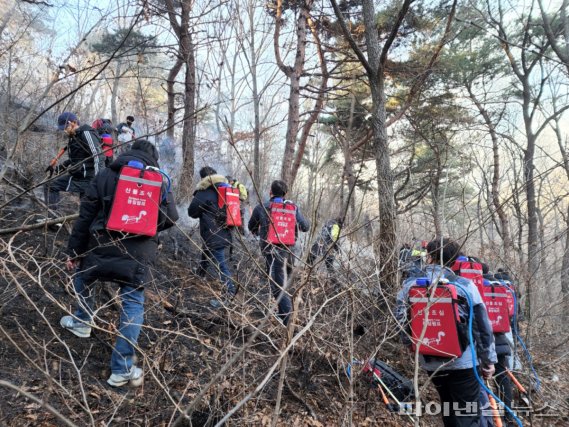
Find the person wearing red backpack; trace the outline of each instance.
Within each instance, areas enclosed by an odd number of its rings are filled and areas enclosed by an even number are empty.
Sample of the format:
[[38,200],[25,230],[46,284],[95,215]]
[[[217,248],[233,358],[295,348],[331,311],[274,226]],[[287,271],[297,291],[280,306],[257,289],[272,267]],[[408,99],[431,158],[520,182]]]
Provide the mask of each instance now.
[[113,162],[113,151],[114,145],[113,138],[114,128],[110,119],[99,118],[92,123],[92,128],[96,130],[101,140],[102,145],[102,149],[105,156],[105,165],[108,166]]
[[[510,366],[510,361],[512,356],[511,345],[513,341],[513,337],[511,332],[503,333],[495,333],[494,334],[497,357],[498,357],[495,367],[495,381],[498,388],[498,394],[500,398],[509,408],[512,405],[513,385],[507,372]],[[493,282],[499,281],[494,274],[489,271],[489,266],[481,261],[482,270],[484,279]],[[512,427],[516,425],[508,412],[506,410],[503,416],[503,425],[506,427]],[[514,313],[510,313],[510,320],[511,322]]]
[[[471,280],[455,275],[450,268],[455,263],[460,251],[459,245],[452,240],[439,238],[427,243],[427,266],[418,274],[432,283],[439,282],[444,279],[456,284],[458,312],[460,323],[464,325],[468,324],[471,308],[473,315],[472,322],[473,334],[477,360],[473,360],[469,342],[458,357],[445,357],[426,355],[419,350],[419,363],[428,374],[439,395],[443,407],[442,418],[445,427],[479,427],[481,418],[479,399],[481,387],[472,368],[480,370],[485,379],[491,378],[495,370],[494,365],[497,361],[493,334],[487,312],[478,289]],[[395,315],[402,332],[401,336],[404,343],[411,344],[410,329],[412,323],[410,290],[418,283],[418,277],[411,277],[405,280],[403,287],[398,294]],[[467,331],[462,330],[458,332],[462,342]],[[423,333],[419,329],[414,335],[419,336]],[[468,301],[473,302],[470,308]]]
[[224,209],[219,207],[220,187],[230,187],[225,176],[217,174],[216,170],[206,165],[199,172],[201,180],[197,184],[194,196],[188,208],[188,215],[199,220],[200,235],[203,241],[203,246],[198,274],[203,277],[206,273],[209,263],[215,263],[220,276],[226,287],[227,294],[222,300],[212,299],[209,304],[216,308],[220,308],[223,304],[227,304],[236,295],[236,290],[231,273],[228,267],[225,253],[227,248],[231,246],[232,240],[231,230],[227,223],[227,219]]
[[288,189],[287,183],[280,180],[276,180],[271,183],[270,194],[270,200],[264,204],[258,204],[253,211],[248,224],[248,229],[252,234],[260,237],[260,247],[266,263],[266,272],[270,280],[271,293],[278,303],[278,316],[284,325],[288,325],[292,308],[291,300],[286,290],[285,279],[285,265],[295,243],[298,231],[307,232],[311,225],[302,215],[299,208],[292,202],[285,199]]
[[[97,312],[94,308],[94,284],[97,280],[114,282],[119,285],[119,296],[121,304],[119,328],[111,357],[111,374],[107,381],[109,385],[116,387],[125,385],[138,386],[142,384],[143,370],[135,365],[135,349],[144,319],[144,288],[150,277],[150,270],[158,254],[158,234],[127,233],[113,230],[108,225],[116,207],[146,202],[140,209],[149,217],[155,218],[153,224],[145,223],[148,228],[152,225],[156,233],[173,226],[178,217],[175,201],[168,187],[160,181],[153,184],[151,192],[157,191],[159,205],[148,203],[148,199],[142,198],[139,190],[120,197],[117,189],[121,183],[124,169],[135,167],[140,170],[140,178],[127,178],[135,188],[146,188],[146,172],[155,173],[158,167],[158,151],[149,141],[140,140],[134,143],[131,150],[119,156],[109,167],[102,170],[91,182],[81,203],[79,215],[68,241],[66,266],[69,271],[77,271],[72,281],[78,305],[73,314],[62,317],[59,325],[79,338],[90,338]],[[118,212],[118,216],[129,217]]]

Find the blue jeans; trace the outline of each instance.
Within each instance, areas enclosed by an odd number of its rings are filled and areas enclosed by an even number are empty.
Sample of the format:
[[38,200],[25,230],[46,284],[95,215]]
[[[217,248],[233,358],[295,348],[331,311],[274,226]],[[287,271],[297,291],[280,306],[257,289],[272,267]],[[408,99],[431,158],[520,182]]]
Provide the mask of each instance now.
[[[121,303],[120,320],[117,338],[112,352],[111,361],[111,371],[115,374],[120,374],[129,372],[133,364],[133,357],[135,353],[135,348],[142,326],[144,318],[144,288],[121,285],[119,292]],[[94,314],[93,309],[94,303],[93,288],[92,284],[86,284],[80,273],[75,276],[74,282],[74,286],[79,302],[77,309],[74,314],[77,318],[91,323]]]
[[282,320],[284,325],[287,325],[292,311],[292,305],[291,300],[287,292],[282,290],[285,284],[285,263],[289,254],[288,250],[273,246],[269,246],[264,252],[267,272],[270,278],[270,286],[273,297],[277,300],[278,306],[278,317]]
[[200,269],[205,273],[210,262],[214,262],[217,268],[218,276],[222,282],[226,285],[228,291],[231,295],[235,295],[236,293],[235,285],[232,279],[230,271],[228,267],[225,255],[225,247],[214,249],[204,247],[202,250],[202,255],[200,263]]

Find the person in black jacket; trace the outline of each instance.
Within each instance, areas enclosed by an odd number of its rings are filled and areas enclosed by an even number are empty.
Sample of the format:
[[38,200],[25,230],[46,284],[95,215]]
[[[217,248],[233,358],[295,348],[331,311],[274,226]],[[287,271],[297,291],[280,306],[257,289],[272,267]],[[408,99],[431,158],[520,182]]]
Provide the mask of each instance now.
[[[106,223],[109,216],[121,168],[131,161],[141,162],[143,166],[158,167],[158,154],[156,148],[147,141],[141,140],[134,143],[131,150],[119,156],[111,165],[96,176],[87,189],[80,206],[80,213],[68,242],[66,267],[70,270],[78,269],[74,279],[74,287],[79,303],[73,315],[64,316],[60,321],[60,325],[82,339],[90,336],[94,320],[92,284],[97,280],[112,281],[120,286],[121,311],[118,334],[111,358],[111,375],[107,382],[112,386],[120,386],[129,383],[134,386],[142,384],[142,370],[134,365],[133,360],[135,347],[143,323],[144,309],[144,287],[149,278],[150,270],[157,256],[158,246],[158,236],[137,235],[107,230]],[[172,194],[163,187],[157,229],[161,231],[171,227],[178,218],[176,207]]]
[[[63,131],[69,136],[67,146],[61,150],[57,157],[52,160],[46,169],[51,175],[55,172],[59,174],[57,178],[47,183],[44,189],[47,204],[50,209],[56,209],[60,199],[59,193],[62,191],[79,193],[82,198],[91,179],[104,168],[104,156],[102,152],[100,137],[94,129],[87,125],[81,125],[76,115],[69,112],[64,112],[58,118],[58,129]],[[69,158],[61,165],[57,165],[57,160],[66,150]]]
[[[291,248],[285,245],[279,244],[273,244],[267,241],[270,222],[270,206],[271,202],[281,203],[284,202],[292,204],[292,202],[283,200],[288,191],[288,185],[283,181],[277,180],[272,182],[270,192],[270,201],[264,204],[258,204],[254,209],[248,224],[249,231],[254,235],[260,236],[260,246],[266,262],[267,275],[270,279],[271,292],[278,304],[278,315],[285,326],[288,324],[292,310],[292,306],[290,298],[286,291],[285,280],[285,265],[287,260],[292,253]],[[310,227],[310,223],[304,218],[299,209],[294,205],[296,212],[296,222],[295,235],[297,235],[299,230],[306,233]]]
[[[218,207],[218,193],[217,188],[221,186],[230,186],[226,178],[219,174],[212,167],[206,166],[199,171],[201,181],[197,184],[193,199],[188,208],[188,215],[199,220],[200,235],[203,241],[203,246],[199,270],[199,276],[204,276],[210,263],[215,263],[223,281],[227,288],[227,294],[226,303],[235,296],[236,290],[226,260],[225,252],[232,242],[232,236],[231,231],[226,224],[223,209]],[[214,299],[209,302],[215,308],[221,307],[222,303],[218,300]]]

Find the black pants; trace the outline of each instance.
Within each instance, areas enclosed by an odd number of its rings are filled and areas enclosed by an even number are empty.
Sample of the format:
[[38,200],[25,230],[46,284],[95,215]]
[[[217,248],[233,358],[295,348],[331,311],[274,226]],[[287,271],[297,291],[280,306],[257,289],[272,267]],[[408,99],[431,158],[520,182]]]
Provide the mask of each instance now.
[[91,178],[81,179],[75,178],[68,174],[64,174],[51,181],[44,185],[44,194],[46,203],[50,209],[57,209],[60,199],[60,192],[72,192],[79,193],[81,199],[90,183]]
[[[513,386],[510,378],[506,372],[508,365],[508,355],[498,355],[498,362],[495,366],[495,380],[497,384],[498,388],[498,396],[505,404],[507,406],[511,408],[512,404],[512,392]],[[505,411],[504,421],[504,425],[511,425],[513,420],[509,412]]]
[[287,325],[292,311],[292,305],[290,297],[287,291],[283,289],[285,285],[285,263],[288,273],[288,267],[290,263],[287,261],[291,252],[284,248],[280,248],[271,245],[264,250],[263,254],[265,259],[267,275],[269,276],[270,289],[273,296],[278,301],[278,316],[282,321],[284,325]]
[[463,370],[454,370],[440,371],[432,377],[432,381],[440,397],[443,419],[444,427],[478,427],[480,424],[480,410],[479,403],[480,386],[472,369],[465,369]]

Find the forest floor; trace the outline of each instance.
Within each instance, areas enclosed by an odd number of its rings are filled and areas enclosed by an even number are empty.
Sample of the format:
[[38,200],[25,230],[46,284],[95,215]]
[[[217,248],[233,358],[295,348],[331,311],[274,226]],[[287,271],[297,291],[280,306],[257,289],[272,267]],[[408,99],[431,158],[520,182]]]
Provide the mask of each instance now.
[[[363,375],[354,375],[352,395],[346,367],[352,358],[366,359],[373,354],[412,379],[412,359],[399,343],[389,308],[377,302],[377,296],[360,286],[349,292],[341,292],[347,287],[340,277],[334,278],[342,284],[339,293],[334,281],[321,271],[308,278],[302,270],[297,272],[293,287],[304,287],[297,301],[299,314],[293,346],[284,327],[272,315],[268,288],[261,272],[263,264],[253,242],[246,243],[236,261],[237,281],[241,284],[238,296],[228,309],[211,310],[209,300],[219,295],[219,282],[198,278],[193,273],[199,259],[197,245],[191,244],[187,235],[176,230],[164,236],[160,257],[146,290],[145,323],[139,342],[139,364],[145,371],[144,385],[139,388],[112,388],[106,384],[118,310],[115,284],[101,283],[95,287],[98,306],[97,327],[89,339],[77,338],[59,326],[59,318],[74,307],[70,278],[64,270],[62,251],[66,244],[69,231],[64,228],[57,233],[38,229],[15,235],[0,235],[2,268],[0,292],[0,379],[1,383],[0,426],[45,426],[74,425],[166,426],[178,419],[181,410],[191,407],[191,415],[180,425],[213,426],[238,403],[242,404],[225,425],[269,426],[274,419],[276,401],[281,401],[277,425],[302,426],[396,426],[412,425],[407,417],[389,412],[377,392]],[[550,331],[530,342],[536,368],[541,375],[542,393],[534,396],[534,410],[541,408],[547,416],[532,413],[532,426],[569,426],[569,367],[567,363],[567,334]],[[1,228],[13,226],[12,220],[33,222],[34,216],[29,214],[29,205],[2,214]],[[442,425],[437,416],[422,416],[421,425]],[[423,401],[436,400],[436,394],[430,385],[422,394]],[[280,372],[284,362],[286,374],[282,383]],[[189,238],[198,241],[195,231],[189,231]],[[528,376],[521,376],[522,382],[529,384]]]

